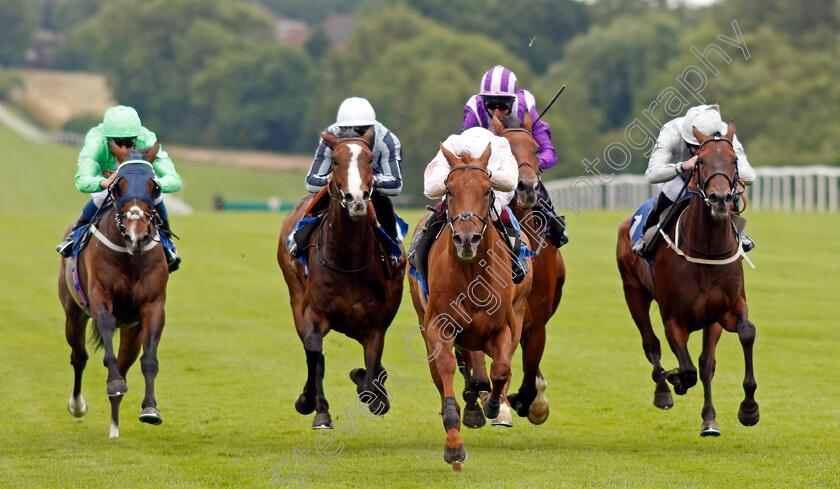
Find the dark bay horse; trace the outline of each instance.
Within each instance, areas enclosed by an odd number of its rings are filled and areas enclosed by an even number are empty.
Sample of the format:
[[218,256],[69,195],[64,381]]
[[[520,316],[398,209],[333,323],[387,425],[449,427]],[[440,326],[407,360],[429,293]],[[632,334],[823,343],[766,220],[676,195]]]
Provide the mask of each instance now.
[[511,406],[521,416],[526,416],[534,424],[542,424],[549,415],[549,404],[544,394],[547,384],[539,368],[543,354],[546,338],[546,325],[557,309],[561,299],[566,270],[560,250],[552,245],[546,236],[547,224],[545,214],[533,210],[539,199],[542,185],[539,176],[539,145],[531,135],[532,119],[527,111],[520,126],[517,118],[506,118],[502,121],[494,117],[493,122],[496,134],[506,138],[518,163],[519,175],[515,196],[516,202],[511,207],[522,228],[522,233],[528,236],[535,254],[533,264],[533,282],[524,313],[521,341],[523,360],[523,380],[518,393],[508,395]]
[[494,197],[487,165],[491,152],[490,145],[479,159],[453,155],[441,144],[442,151],[451,168],[446,184],[446,226],[429,251],[427,279],[429,295],[427,300],[417,281],[410,275],[409,280],[412,297],[426,344],[432,379],[440,393],[444,427],[447,433],[443,459],[457,471],[467,455],[460,432],[460,407],[456,401],[453,384],[457,363],[453,347],[465,351],[477,351],[488,354],[492,359],[490,374],[492,389],[483,407],[484,415],[492,419],[497,417],[504,399],[503,392],[510,380],[512,355],[519,341],[521,329],[521,310],[531,286],[530,274],[516,287],[512,283],[507,245],[489,220]]
[[[128,369],[136,360],[142,345],[141,367],[146,385],[140,421],[155,425],[162,424],[162,417],[156,406],[154,383],[158,370],[157,350],[165,320],[164,309],[168,276],[167,260],[157,237],[160,222],[154,210],[154,201],[160,192],[152,165],[159,148],[159,143],[146,150],[125,150],[110,142],[110,148],[120,166],[109,193],[114,207],[106,210],[88,245],[74,258],[62,258],[59,280],[59,296],[66,315],[66,338],[72,348],[71,361],[75,371],[74,388],[67,408],[74,417],[82,417],[88,407],[81,393],[81,379],[88,357],[85,347],[85,333],[88,321],[92,317],[95,323],[91,336],[105,349],[104,364],[108,370],[107,391],[111,404],[110,437],[118,437],[119,404],[128,389],[125,379]],[[114,353],[113,336],[118,327],[120,331],[118,356]]]
[[320,226],[312,235],[307,253],[308,270],[286,250],[285,240],[305,211],[313,196],[304,197],[283,221],[277,258],[288,286],[296,329],[305,349],[308,372],[306,383],[295,404],[296,411],[304,415],[316,412],[312,429],[333,428],[323,385],[325,362],[322,350],[323,337],[332,329],[358,341],[364,348],[365,367],[349,372],[362,401],[366,403],[373,414],[381,415],[388,411],[390,405],[384,385],[387,374],[381,363],[385,334],[401,302],[406,261],[404,251],[399,263],[392,269],[380,249],[380,236],[373,226],[373,214],[370,196],[373,189],[372,153],[370,149],[373,133],[371,129],[361,137],[337,137],[323,132],[321,136],[327,146],[332,149],[332,170],[328,191],[331,198],[327,213]]
[[[654,403],[658,408],[667,409],[674,405],[668,382],[673,384],[675,393],[682,395],[697,382],[697,370],[693,364],[687,346],[689,333],[703,329],[703,349],[699,358],[700,376],[704,389],[701,436],[720,435],[712,399],[711,384],[715,369],[715,348],[722,331],[737,332],[744,352],[745,374],[743,385],[745,396],[739,408],[738,417],[743,426],[753,426],[759,421],[759,409],[754,397],[756,382],[754,377],[752,348],[755,337],[755,325],[749,321],[741,259],[743,254],[738,236],[731,222],[730,208],[737,192],[738,177],[736,156],[731,142],[735,132],[735,124],[731,120],[726,135],[705,136],[695,129],[694,134],[700,143],[699,155],[693,177],[693,193],[686,211],[663,229],[666,234],[654,250],[654,267],[633,253],[629,232],[632,222],[632,216],[621,223],[618,235],[617,258],[627,304],[642,337],[645,355],[653,366],[652,377],[656,384]],[[648,310],[653,299],[658,302],[668,342],[679,362],[679,367],[667,372],[660,365],[661,352],[659,341],[653,331]]]

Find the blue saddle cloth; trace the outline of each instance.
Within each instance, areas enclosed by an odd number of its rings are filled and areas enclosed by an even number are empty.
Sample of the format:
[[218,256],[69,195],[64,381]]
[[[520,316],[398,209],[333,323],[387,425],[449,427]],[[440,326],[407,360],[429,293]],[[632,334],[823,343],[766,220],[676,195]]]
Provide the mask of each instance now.
[[632,224],[629,231],[631,241],[634,243],[642,236],[642,228],[657,198],[657,196],[643,203],[633,215],[632,220]]
[[[394,241],[386,232],[377,219],[376,222],[376,228],[389,254],[399,259],[402,255],[402,251],[399,245],[404,239],[408,230],[408,224],[395,213],[394,215],[397,226],[397,241]],[[306,216],[299,220],[292,231],[287,238],[286,245],[290,245],[295,236],[299,230],[308,224],[320,222],[324,215],[317,216]],[[297,259],[304,267],[305,275],[308,275],[308,257],[307,253],[301,253]]]

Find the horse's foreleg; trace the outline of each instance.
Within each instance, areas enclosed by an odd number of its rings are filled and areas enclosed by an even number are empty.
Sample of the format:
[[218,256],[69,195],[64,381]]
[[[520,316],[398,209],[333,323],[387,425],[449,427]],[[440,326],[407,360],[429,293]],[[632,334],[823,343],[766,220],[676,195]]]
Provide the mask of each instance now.
[[716,412],[712,400],[712,379],[714,375],[716,363],[715,356],[715,350],[722,331],[722,329],[719,324],[715,323],[703,329],[703,349],[699,359],[700,376],[704,389],[704,405],[701,413],[703,421],[701,428],[701,436],[716,436],[720,435],[720,431],[716,421]]
[[460,464],[466,459],[466,453],[463,440],[460,434],[460,421],[459,408],[455,396],[453,384],[457,363],[452,350],[452,344],[441,342],[443,348],[434,360],[443,388],[443,422],[447,435],[444,450],[444,460],[450,464]]
[[[142,405],[143,409],[139,419],[143,422],[155,425],[162,424],[162,417],[156,406],[154,383],[159,370],[159,365],[157,351],[165,320],[164,308],[162,302],[146,305],[141,311],[141,319],[143,347],[143,353],[140,359],[141,368],[145,382],[145,394]],[[134,356],[136,359],[136,350],[139,346],[139,341],[129,339],[133,344],[131,348],[134,349]]]
[[638,281],[631,281],[631,277],[625,275],[625,271],[621,270],[624,281],[624,291],[625,299],[632,317],[642,337],[644,354],[653,367],[652,378],[656,385],[653,404],[660,409],[670,409],[673,405],[673,400],[669,386],[660,363],[661,357],[661,345],[653,330],[650,318],[650,305],[653,297],[642,286]]
[[484,414],[490,419],[498,417],[501,401],[501,397],[506,386],[509,381],[511,370],[511,337],[509,328],[501,328],[490,346],[488,353],[490,353],[493,359],[491,364],[490,375],[492,386],[489,398],[484,405]]
[[113,346],[113,336],[116,329],[116,320],[110,310],[110,305],[101,300],[94,303],[94,319],[98,331],[101,337],[105,351],[103,362],[108,371],[107,384],[107,396],[120,396],[126,393],[128,388],[124,378],[119,372],[117,368],[117,360]]
[[487,377],[484,361],[484,352],[471,352],[457,349],[455,353],[459,368],[464,378],[465,386],[463,393],[463,398],[465,402],[463,417],[462,421],[464,425],[470,428],[480,428],[485,425],[486,421],[479,403],[481,392],[489,392],[490,388],[490,383]]
[[65,330],[67,342],[71,347],[71,364],[74,369],[74,384],[72,393],[68,403],[68,411],[75,417],[79,418],[85,415],[88,406],[81,393],[82,377],[88,358],[88,354],[85,347],[85,333],[88,320],[84,313],[68,312],[66,315],[66,326]]
[[544,350],[546,337],[545,324],[539,327],[535,326],[523,334],[522,341],[523,377],[522,384],[518,392],[513,396],[508,396],[512,406],[520,417],[527,416],[530,422],[534,424],[542,424],[549,415],[549,406],[544,394],[547,385],[539,370],[539,366]]
[[691,359],[687,346],[689,334],[688,330],[680,324],[673,318],[663,318],[667,338],[671,349],[677,358],[679,363],[679,367],[665,374],[667,379],[674,387],[674,392],[680,395],[684,395],[690,387],[696,385],[697,379],[697,371]]
[[325,361],[323,353],[323,339],[321,331],[320,322],[315,320],[310,308],[304,318],[304,325],[306,333],[303,338],[304,349],[306,354],[308,373],[307,383],[302,394],[296,403],[297,410],[303,413],[302,409],[311,411],[311,399],[309,395],[314,394],[315,399],[314,406],[316,413],[312,427],[314,429],[332,428],[332,421],[329,411],[329,405],[325,397],[323,382],[325,371]]
[[743,311],[739,316],[739,321],[737,326],[737,330],[744,354],[745,364],[745,375],[743,383],[743,388],[745,393],[745,397],[740,406],[738,414],[739,421],[746,426],[754,426],[759,420],[759,408],[758,404],[755,400],[754,395],[757,385],[754,375],[753,366],[753,357],[752,350],[755,337],[755,326],[747,318],[746,305],[744,302]]
[[381,360],[384,344],[384,331],[376,331],[366,337],[363,343],[366,369],[355,369],[350,372],[350,377],[357,385],[357,391],[362,401],[368,403],[368,407],[373,414],[380,415],[385,414],[389,409],[390,405],[384,385],[384,381],[387,377],[381,364]]

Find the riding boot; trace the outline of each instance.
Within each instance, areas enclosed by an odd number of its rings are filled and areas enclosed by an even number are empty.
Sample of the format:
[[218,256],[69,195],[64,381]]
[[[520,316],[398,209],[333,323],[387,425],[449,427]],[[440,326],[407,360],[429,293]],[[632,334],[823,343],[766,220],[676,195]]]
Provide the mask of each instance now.
[[540,181],[541,186],[539,199],[535,209],[545,216],[545,221],[548,227],[548,238],[552,245],[558,248],[569,242],[569,238],[566,232],[566,226],[565,217],[557,214],[551,201],[550,196]]
[[501,232],[511,257],[512,275],[513,284],[518,284],[523,281],[528,271],[529,266],[526,260],[519,260],[519,249],[521,245],[519,231],[510,218],[501,217],[493,222],[497,229]]
[[56,249],[63,257],[68,258],[72,253],[75,244],[74,235],[76,234],[77,230],[89,224],[96,214],[99,209],[91,198],[85,206],[76,221],[74,226],[65,240],[56,247]]
[[159,237],[165,253],[170,273],[178,270],[181,262],[181,258],[178,254],[175,246],[172,237],[178,238],[171,230],[167,211],[162,200],[155,205],[155,211],[160,219],[159,232]]
[[323,190],[312,199],[304,215],[303,219],[317,217],[302,225],[298,224],[292,232],[287,240],[287,249],[293,258],[300,258],[308,247],[311,236],[320,223],[321,216],[329,207],[329,193]]
[[[387,196],[374,192],[371,197],[371,200],[377,220],[388,237],[395,243],[400,243],[401,241],[397,227],[397,220],[391,200]],[[391,254],[390,257],[391,266],[394,267],[399,261],[401,253],[398,255]]]
[[662,211],[673,205],[673,201],[667,197],[664,193],[660,193],[657,199],[651,209],[642,227],[642,233],[640,237],[634,245],[632,251],[640,257],[646,257],[651,245],[645,243],[646,231],[655,225],[658,225],[660,216]]
[[420,231],[414,236],[407,252],[408,260],[411,266],[423,277],[427,277],[426,273],[428,261],[428,254],[433,243],[439,233],[440,229],[444,222],[442,211],[442,205],[438,203],[438,207],[433,210],[432,214],[428,217]]

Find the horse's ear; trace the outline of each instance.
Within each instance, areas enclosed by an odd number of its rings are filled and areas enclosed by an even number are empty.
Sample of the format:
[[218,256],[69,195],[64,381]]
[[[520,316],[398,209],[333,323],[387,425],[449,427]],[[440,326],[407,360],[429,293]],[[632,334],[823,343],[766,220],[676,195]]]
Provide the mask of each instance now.
[[733,141],[734,135],[735,137],[736,127],[734,123],[734,119],[729,120],[728,129],[726,136],[726,139]]
[[521,127],[525,129],[529,132],[532,132],[533,120],[532,115],[531,117],[530,111],[526,111]]
[[109,138],[108,141],[110,151],[114,155],[117,162],[122,163],[128,159],[128,150],[121,147],[116,144],[113,140]]
[[492,148],[491,143],[488,142],[487,146],[482,155],[478,160],[482,165],[483,167],[487,168],[490,157],[492,153]]
[[374,126],[370,126],[367,130],[362,137],[367,143],[368,147],[372,148],[373,139],[374,135]]
[[449,164],[450,168],[452,168],[456,166],[460,163],[460,159],[457,157],[444,146],[443,143],[440,143],[440,148],[444,156]]
[[693,135],[694,135],[697,140],[699,144],[701,144],[708,139],[710,139],[710,136],[707,136],[697,129],[696,127],[692,126]]
[[332,135],[333,134],[325,133],[319,133],[321,138],[330,149],[334,149],[337,143],[338,139],[337,137]]
[[144,159],[150,163],[154,163],[160,148],[160,143],[157,139],[155,143],[145,154]]
[[496,135],[500,135],[504,130],[504,126],[502,122],[494,115],[492,119],[493,128]]

